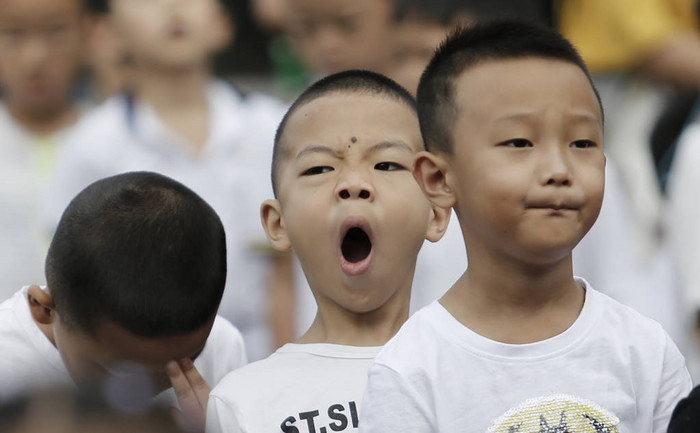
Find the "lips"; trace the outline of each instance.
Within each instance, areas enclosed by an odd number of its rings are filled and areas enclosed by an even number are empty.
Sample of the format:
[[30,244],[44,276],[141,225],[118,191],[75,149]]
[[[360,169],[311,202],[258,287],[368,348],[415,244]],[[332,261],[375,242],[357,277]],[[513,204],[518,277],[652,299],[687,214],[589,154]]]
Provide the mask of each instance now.
[[342,236],[340,242],[341,269],[348,275],[358,275],[364,273],[370,267],[372,252],[372,242],[367,223],[363,220],[354,219],[350,219],[345,222]]
[[544,205],[530,206],[530,208],[537,209],[553,210],[558,211],[572,210],[576,210],[579,208],[574,206],[563,204],[546,204]]

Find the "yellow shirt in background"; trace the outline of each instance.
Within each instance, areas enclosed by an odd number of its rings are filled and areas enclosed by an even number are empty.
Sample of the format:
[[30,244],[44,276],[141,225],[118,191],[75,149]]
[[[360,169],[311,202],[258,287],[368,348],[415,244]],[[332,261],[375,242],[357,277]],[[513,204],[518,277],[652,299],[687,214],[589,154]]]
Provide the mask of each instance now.
[[696,8],[697,0],[562,0],[557,2],[558,27],[561,33],[570,40],[579,51],[593,74],[619,71],[638,66],[650,52],[657,48],[677,32],[698,29],[698,20]]

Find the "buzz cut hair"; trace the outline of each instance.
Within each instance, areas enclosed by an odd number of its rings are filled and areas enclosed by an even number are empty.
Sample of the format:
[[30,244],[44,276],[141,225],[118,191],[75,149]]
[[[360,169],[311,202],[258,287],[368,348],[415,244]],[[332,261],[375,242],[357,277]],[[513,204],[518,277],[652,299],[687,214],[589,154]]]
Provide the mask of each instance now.
[[571,43],[553,29],[520,21],[500,20],[458,28],[452,32],[438,48],[421,77],[417,93],[419,123],[426,150],[452,155],[453,151],[452,133],[459,109],[455,96],[458,79],[466,70],[490,61],[530,58],[558,60],[576,65],[584,72],[595,94],[602,113],[603,109],[601,99],[585,63]]
[[62,215],[48,251],[45,268],[47,281],[58,313],[67,327],[93,336],[95,328],[105,321],[109,321],[137,336],[152,338],[182,335],[196,331],[214,318],[224,290],[227,269],[225,232],[219,216],[202,198],[179,182],[159,174],[150,172],[130,172],[102,179],[89,185],[72,200]]
[[284,134],[287,123],[293,114],[302,106],[321,97],[332,94],[363,94],[374,95],[389,98],[404,104],[413,111],[417,113],[416,102],[413,96],[404,88],[393,80],[381,74],[364,70],[347,70],[327,76],[315,82],[299,95],[290,106],[277,129],[274,142],[271,172],[271,177],[273,193],[277,198],[278,188],[278,175],[283,161],[286,157],[284,143]]

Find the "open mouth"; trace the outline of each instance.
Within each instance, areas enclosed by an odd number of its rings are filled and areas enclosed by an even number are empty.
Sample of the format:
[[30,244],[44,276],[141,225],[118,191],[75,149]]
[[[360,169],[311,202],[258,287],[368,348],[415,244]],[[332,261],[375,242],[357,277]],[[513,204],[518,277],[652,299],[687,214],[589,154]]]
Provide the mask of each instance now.
[[367,258],[372,250],[372,244],[370,238],[364,230],[358,227],[353,227],[346,232],[341,245],[341,252],[345,260],[351,263],[357,263]]

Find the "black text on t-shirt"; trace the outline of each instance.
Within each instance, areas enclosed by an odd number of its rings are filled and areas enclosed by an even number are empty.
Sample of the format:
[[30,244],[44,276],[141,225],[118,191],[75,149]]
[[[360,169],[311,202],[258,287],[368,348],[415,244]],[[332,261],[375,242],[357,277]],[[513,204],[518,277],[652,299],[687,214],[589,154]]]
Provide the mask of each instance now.
[[327,416],[330,421],[327,426],[323,425],[319,421],[320,410],[316,410],[300,412],[297,417],[293,416],[289,416],[281,423],[280,428],[283,433],[327,433],[344,431],[351,428],[356,429],[358,426],[358,415],[356,403],[352,401],[345,406],[341,404],[335,404],[327,408]]

